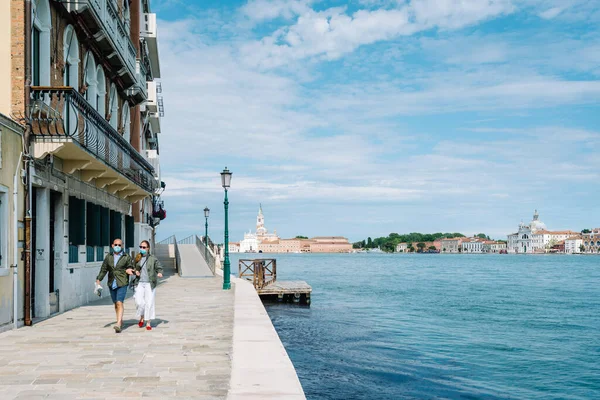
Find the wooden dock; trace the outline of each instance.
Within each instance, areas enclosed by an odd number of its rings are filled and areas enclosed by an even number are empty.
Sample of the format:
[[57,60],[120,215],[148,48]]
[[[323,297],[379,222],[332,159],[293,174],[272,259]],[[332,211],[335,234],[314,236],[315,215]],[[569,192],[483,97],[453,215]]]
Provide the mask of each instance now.
[[304,281],[278,281],[257,290],[257,292],[262,299],[268,301],[273,301],[291,303],[296,303],[310,305],[312,288]]
[[283,302],[310,305],[312,288],[305,281],[277,281],[276,259],[255,259],[253,260],[243,259],[239,261],[239,277],[252,282],[257,292],[263,301]]

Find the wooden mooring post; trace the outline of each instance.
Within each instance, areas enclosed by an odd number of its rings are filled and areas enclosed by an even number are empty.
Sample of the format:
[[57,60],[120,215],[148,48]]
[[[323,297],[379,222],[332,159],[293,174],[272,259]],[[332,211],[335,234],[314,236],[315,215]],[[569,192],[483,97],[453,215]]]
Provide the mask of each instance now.
[[277,281],[277,266],[276,259],[239,259],[239,277],[252,282],[259,295],[263,301],[272,301],[310,305],[312,288],[305,281]]

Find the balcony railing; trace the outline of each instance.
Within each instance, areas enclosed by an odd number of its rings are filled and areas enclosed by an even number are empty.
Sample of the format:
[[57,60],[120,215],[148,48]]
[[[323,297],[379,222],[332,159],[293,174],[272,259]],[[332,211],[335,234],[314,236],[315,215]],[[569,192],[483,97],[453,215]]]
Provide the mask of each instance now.
[[97,41],[105,46],[110,46],[115,50],[124,65],[126,66],[130,76],[126,83],[130,85],[136,82],[136,59],[137,51],[129,36],[129,30],[119,15],[115,0],[61,0],[65,5],[69,11],[73,11],[83,16],[94,34],[99,30],[103,32],[103,35],[97,35]]
[[101,160],[135,184],[148,192],[153,192],[157,185],[152,165],[126,140],[75,90],[70,87],[31,87],[32,99],[29,119],[35,140],[40,141],[56,142],[59,137],[68,138],[77,143],[97,159]]

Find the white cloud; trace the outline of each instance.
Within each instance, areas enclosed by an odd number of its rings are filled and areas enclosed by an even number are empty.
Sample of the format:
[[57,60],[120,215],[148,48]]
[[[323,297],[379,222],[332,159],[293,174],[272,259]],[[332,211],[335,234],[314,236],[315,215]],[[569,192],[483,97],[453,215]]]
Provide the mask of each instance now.
[[562,8],[558,7],[554,7],[542,12],[539,14],[541,18],[546,19],[552,19],[559,15],[563,10]]
[[264,68],[275,68],[304,58],[322,57],[331,61],[355,50],[359,46],[398,37],[411,35],[417,32],[433,28],[448,29],[456,29],[512,12],[514,8],[510,0],[414,0],[408,4],[401,4],[398,8],[390,9],[360,10],[349,16],[344,8],[331,8],[319,12],[309,9],[300,14],[295,24],[281,29],[259,41],[249,43],[242,47],[242,53],[249,65]]
[[240,12],[254,23],[258,23],[279,18],[289,19],[293,17],[304,13],[310,10],[310,5],[314,0],[251,0],[240,9]]

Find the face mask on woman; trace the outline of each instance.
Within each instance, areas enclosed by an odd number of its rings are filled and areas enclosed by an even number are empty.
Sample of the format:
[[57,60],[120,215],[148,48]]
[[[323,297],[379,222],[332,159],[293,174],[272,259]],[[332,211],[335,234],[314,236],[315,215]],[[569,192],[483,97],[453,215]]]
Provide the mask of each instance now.
[[144,249],[140,248],[140,254],[145,255],[147,254],[147,249]]

